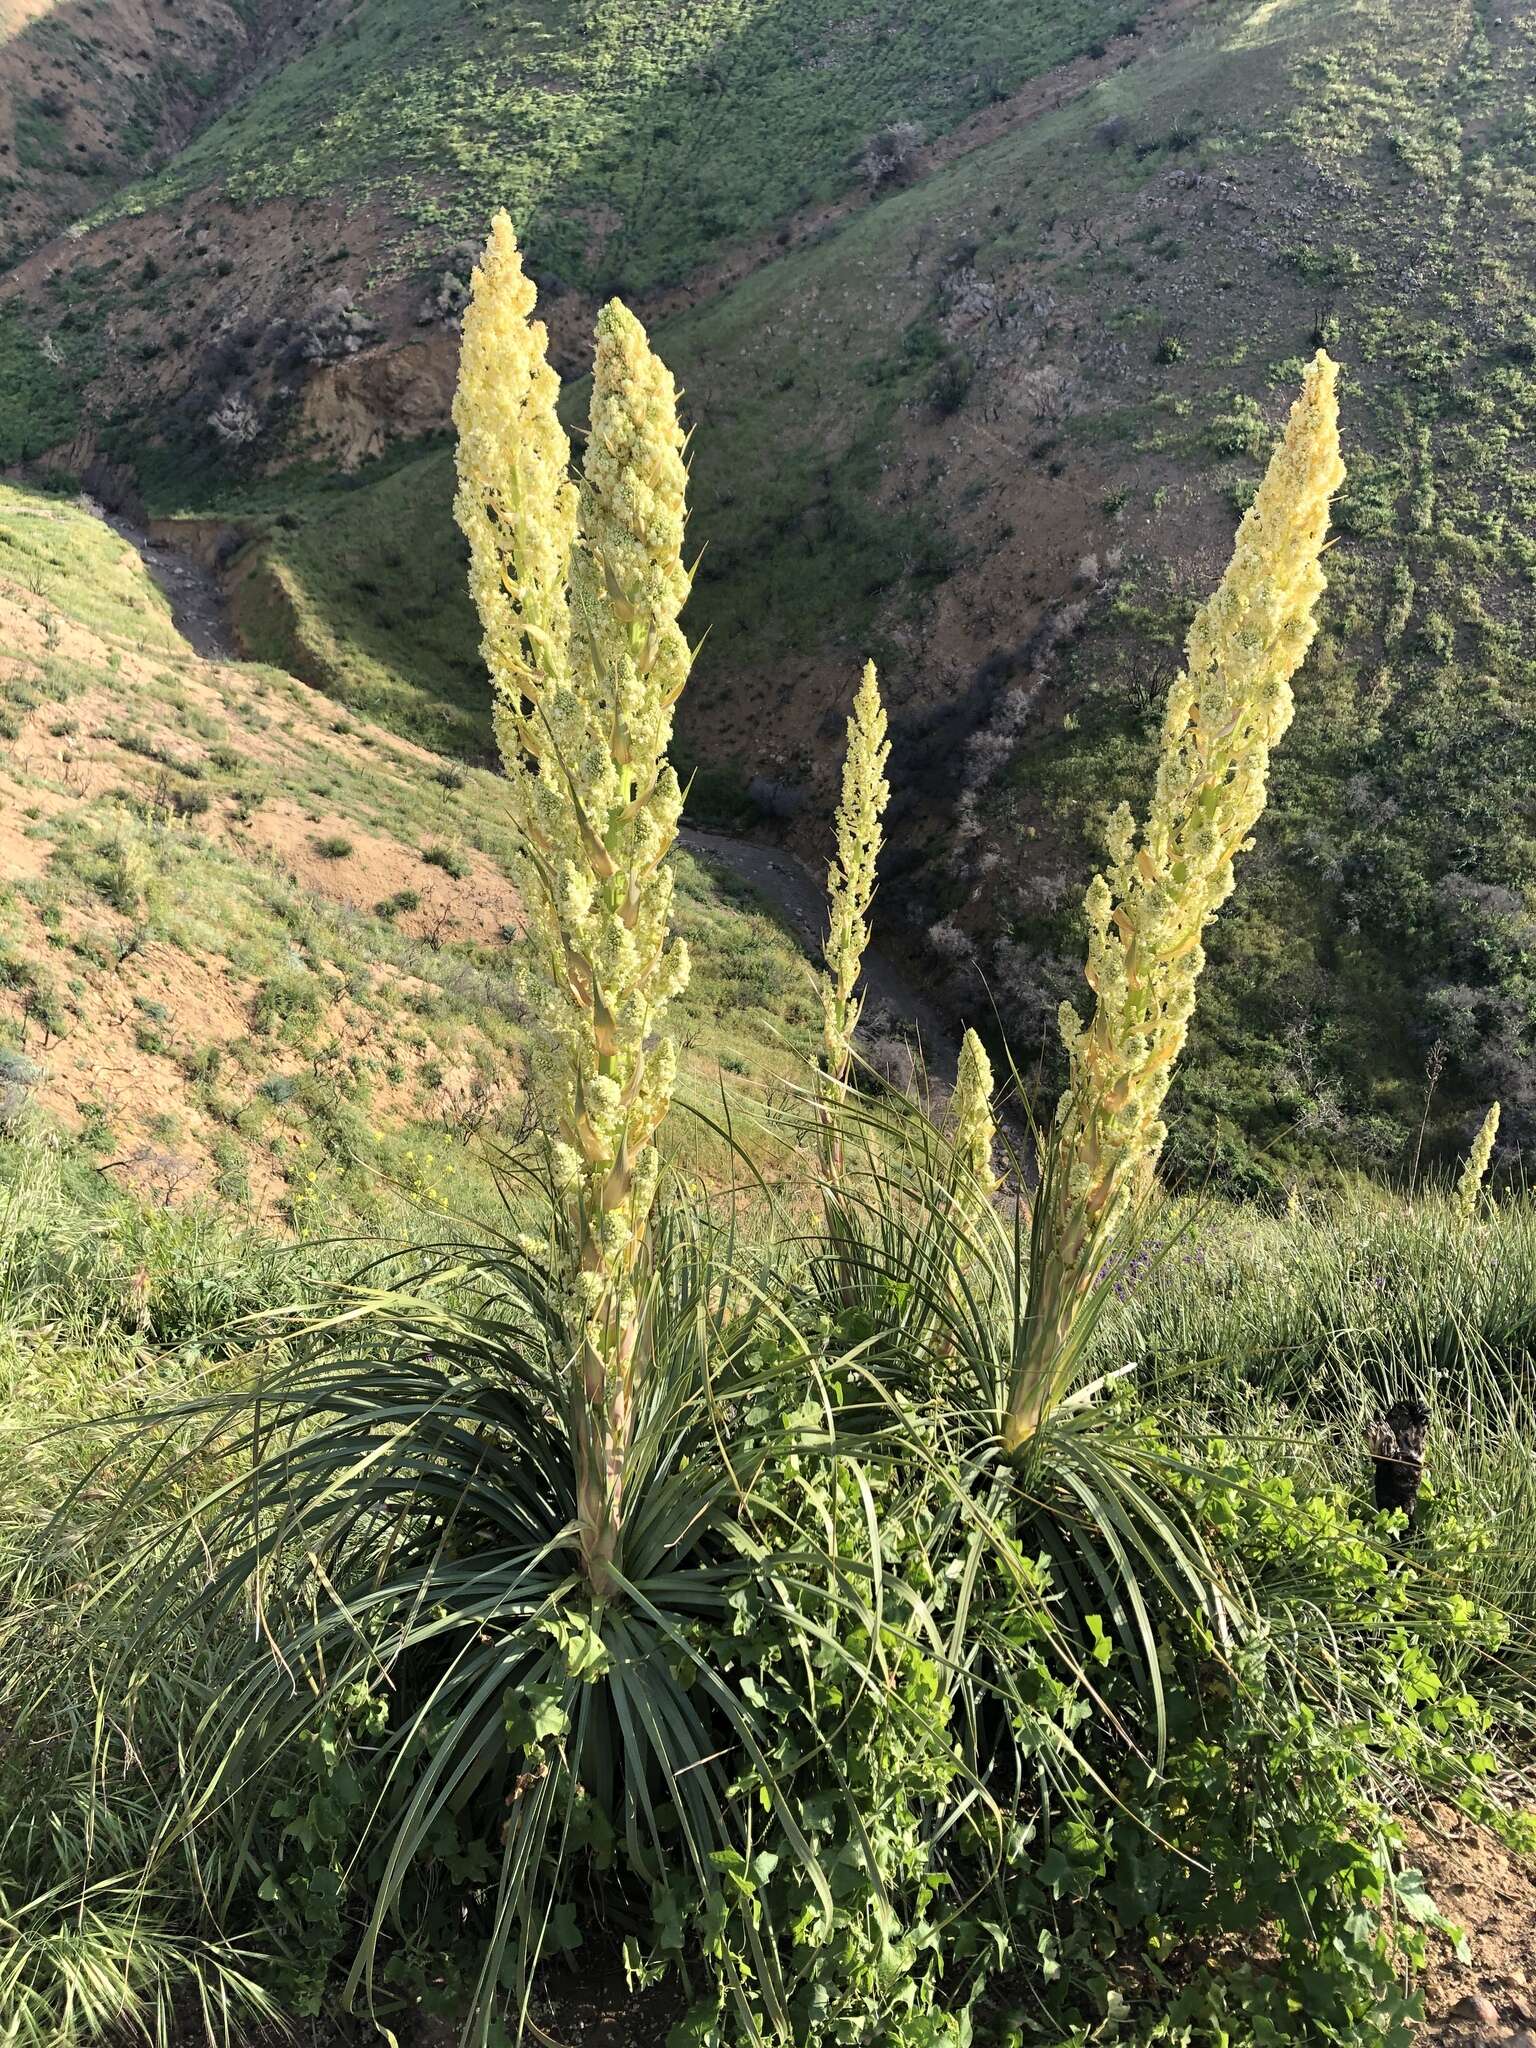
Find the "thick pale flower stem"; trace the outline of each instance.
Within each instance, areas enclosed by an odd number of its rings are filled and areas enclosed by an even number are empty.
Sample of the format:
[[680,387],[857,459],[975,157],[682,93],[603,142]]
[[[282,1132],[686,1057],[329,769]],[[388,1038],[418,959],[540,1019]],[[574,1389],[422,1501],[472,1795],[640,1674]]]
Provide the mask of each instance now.
[[612,1569],[621,1563],[624,1479],[633,1430],[634,1345],[639,1331],[635,1326],[614,1333],[612,1344],[595,1343],[584,1337],[579,1371],[581,1395],[576,1412],[574,1434],[578,1545],[581,1566],[597,1599],[606,1599],[613,1590]]

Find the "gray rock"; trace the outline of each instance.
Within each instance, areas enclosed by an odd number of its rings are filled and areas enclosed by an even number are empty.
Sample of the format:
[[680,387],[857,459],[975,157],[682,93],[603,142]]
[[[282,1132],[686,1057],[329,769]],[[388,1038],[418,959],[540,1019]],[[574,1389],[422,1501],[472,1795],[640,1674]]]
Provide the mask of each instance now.
[[1497,2026],[1500,2016],[1497,2008],[1489,1998],[1480,1992],[1470,1992],[1460,1999],[1452,2009],[1449,2016],[1454,2021],[1478,2025],[1485,2028]]

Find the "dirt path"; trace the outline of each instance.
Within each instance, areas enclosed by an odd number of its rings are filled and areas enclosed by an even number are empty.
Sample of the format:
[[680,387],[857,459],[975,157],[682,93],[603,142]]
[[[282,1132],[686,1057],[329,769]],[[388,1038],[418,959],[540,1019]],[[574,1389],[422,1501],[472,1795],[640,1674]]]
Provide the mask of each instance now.
[[1536,1925],[1536,1879],[1526,1861],[1511,1854],[1452,1808],[1442,1807],[1407,1828],[1408,1858],[1423,1871],[1439,1908],[1464,1928],[1471,1942],[1471,1963],[1458,1963],[1439,1942],[1424,1984],[1426,2023],[1418,2037],[1424,2048],[1536,2048]]

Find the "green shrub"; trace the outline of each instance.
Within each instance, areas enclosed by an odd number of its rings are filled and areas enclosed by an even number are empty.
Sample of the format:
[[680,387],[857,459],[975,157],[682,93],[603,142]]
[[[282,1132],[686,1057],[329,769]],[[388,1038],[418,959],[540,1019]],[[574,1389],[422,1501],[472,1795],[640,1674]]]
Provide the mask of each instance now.
[[424,847],[421,854],[422,862],[440,869],[454,879],[459,880],[466,879],[470,872],[470,865],[463,853],[454,847],[438,844]]
[[375,914],[386,921],[402,914],[414,912],[421,907],[421,896],[416,890],[405,888],[378,902],[375,906]]
[[1236,395],[1226,411],[1213,417],[1206,431],[1207,439],[1214,452],[1222,456],[1243,456],[1258,460],[1267,454],[1274,440],[1273,430],[1256,401],[1245,395]]
[[278,1035],[296,1044],[304,1044],[323,1016],[327,1005],[326,988],[318,976],[305,970],[271,975],[260,984],[252,1001],[252,1026],[258,1033]]

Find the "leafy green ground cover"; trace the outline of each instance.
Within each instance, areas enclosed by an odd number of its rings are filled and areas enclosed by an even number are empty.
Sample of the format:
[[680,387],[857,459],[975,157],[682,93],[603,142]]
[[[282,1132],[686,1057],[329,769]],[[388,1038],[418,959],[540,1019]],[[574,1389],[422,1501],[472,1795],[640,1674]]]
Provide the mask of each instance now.
[[0,318],[0,378],[7,396],[0,414],[0,460],[8,464],[25,462],[71,437],[79,418],[78,391],[87,371],[84,357],[76,361],[72,374],[61,357],[56,365],[43,351],[42,337],[11,312]]
[[[737,1780],[792,1788],[803,1854],[778,1836],[765,1801],[749,1856],[701,1879],[685,1866],[687,1831],[658,1808],[655,1838],[627,1836],[588,1753],[566,1832],[531,1874],[554,1962],[531,1983],[532,2016],[559,2030],[570,1976],[627,1966],[638,2038],[657,2041],[692,2000],[680,2040],[737,2041],[746,2009],[796,2041],[1054,2043],[1113,2027],[1133,2043],[1409,2041],[1413,1962],[1459,1941],[1403,1852],[1400,1824],[1427,1800],[1453,1801],[1526,1854],[1536,1835],[1523,1807],[1533,1671],[1530,1362],[1536,1216],[1517,1198],[1468,1227],[1438,1194],[1403,1203],[1361,1190],[1281,1220],[1244,1208],[1160,1209],[1139,1252],[1116,1271],[1097,1362],[1145,1361],[1109,1416],[1054,1432],[1026,1527],[971,1529],[949,1488],[968,1382],[1001,1305],[976,1269],[959,1349],[922,1350],[911,1292],[882,1284],[837,1311],[816,1284],[817,1238],[739,1241],[730,1264],[767,1280],[787,1319],[709,1322],[722,1393],[748,1341],[753,1392],[733,1413],[733,1469],[764,1461],[730,1524],[780,1561],[765,1579],[750,1540],[705,1552],[732,1597],[672,1645],[683,1669],[726,1673],[748,1729],[785,1731]],[[330,1478],[290,1536],[345,1574],[381,1495],[451,1479],[472,1442],[431,1422],[446,1393],[494,1447],[519,1366],[496,1332],[518,1299],[511,1248],[433,1282],[400,1243],[379,1242],[369,1288],[411,1282],[410,1297],[335,1299],[355,1334],[325,1337],[325,1288],[370,1251],[284,1248],[201,1209],[148,1214],[33,1142],[0,1139],[0,1435],[14,1479],[0,1508],[0,1696],[19,1739],[0,1749],[0,2013],[23,2048],[89,2041],[134,2005],[156,2040],[202,1995],[212,2011],[335,2014],[382,1882],[398,1916],[378,1930],[372,1998],[392,2028],[463,2009],[493,1924],[510,1807],[557,1795],[620,1672],[637,1707],[657,1690],[605,1621],[550,1595],[536,1668],[507,1663],[483,1710],[473,1643],[514,1646],[502,1583],[462,1569],[496,1533],[463,1519],[409,1547],[397,1513],[362,1543],[448,1603],[400,1662],[381,1628],[329,1637],[323,1710],[309,1711],[265,1652],[248,1665],[238,1616],[182,1553],[249,1539],[243,1492],[222,1495],[256,1450],[239,1390],[262,1380],[268,1432],[295,1398]],[[1434,1406],[1428,1490],[1414,1535],[1370,1512],[1363,1424],[1407,1390]],[[1217,1637],[1157,1575],[1159,1528],[1224,1589]],[[166,1414],[149,1478],[143,1425],[47,1433],[114,1408]],[[365,1426],[386,1385],[411,1421],[387,1443]],[[900,1392],[915,1356],[942,1375],[940,1408]],[[274,1547],[262,1606],[280,1631],[290,1608]],[[686,1987],[647,2022],[643,1988],[683,1969]],[[211,1742],[229,1743],[217,1804],[200,1800]],[[489,1711],[497,1737],[477,1758],[463,1746],[471,1711]],[[272,1493],[266,1525],[279,1546],[299,1503]],[[470,1593],[499,1612],[457,1643]],[[1240,1958],[1218,1973],[1196,1966],[1213,1945]],[[307,1483],[291,1457],[262,1483]],[[658,1758],[688,1736],[652,1727]]]

